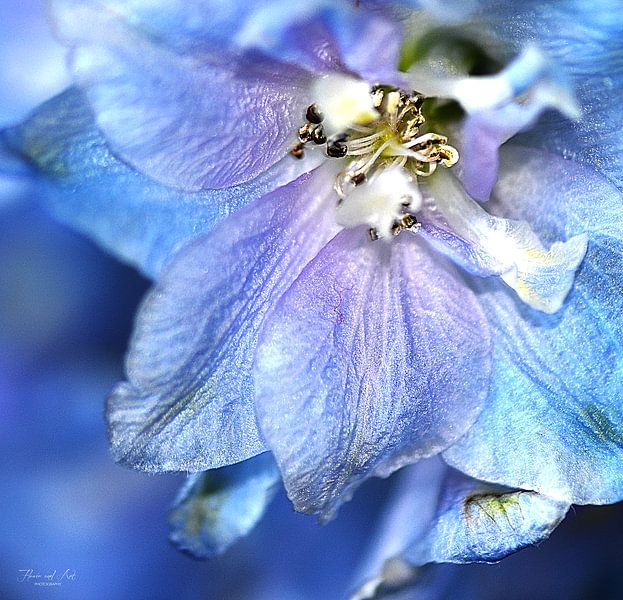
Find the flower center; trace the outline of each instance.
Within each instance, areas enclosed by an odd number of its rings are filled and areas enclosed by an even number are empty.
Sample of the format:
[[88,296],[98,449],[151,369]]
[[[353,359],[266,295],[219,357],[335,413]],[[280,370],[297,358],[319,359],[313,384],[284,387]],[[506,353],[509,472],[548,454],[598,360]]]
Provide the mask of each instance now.
[[417,188],[417,178],[431,176],[439,164],[449,168],[459,160],[458,150],[448,144],[445,136],[430,132],[422,133],[421,128],[426,122],[421,110],[425,98],[416,92],[408,93],[395,87],[380,85],[369,87],[362,82],[355,82],[357,86],[365,85],[365,98],[359,86],[355,91],[347,88],[346,93],[324,92],[325,100],[309,106],[305,114],[306,121],[298,130],[298,143],[290,151],[294,157],[303,158],[306,148],[323,147],[327,158],[344,160],[344,167],[337,176],[334,187],[339,198],[338,222],[345,226],[370,225],[370,239],[389,238],[405,229],[414,230],[419,227],[414,213],[421,207],[421,196]]

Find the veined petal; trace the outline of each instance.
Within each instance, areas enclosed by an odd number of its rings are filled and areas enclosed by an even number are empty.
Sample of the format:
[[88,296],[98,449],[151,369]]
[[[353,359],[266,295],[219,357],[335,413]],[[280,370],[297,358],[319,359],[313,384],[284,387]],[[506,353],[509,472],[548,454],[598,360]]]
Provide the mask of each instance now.
[[623,499],[623,482],[620,475],[623,468],[623,330],[620,316],[623,311],[623,280],[620,266],[623,259],[623,199],[614,186],[591,170],[553,156],[519,148],[507,147],[502,154],[502,178],[496,188],[492,207],[518,218],[531,214],[538,232],[545,237],[567,236],[583,229],[590,233],[589,248],[564,310],[554,316],[540,315],[519,304],[494,281],[474,281],[473,285],[493,327],[494,356],[491,392],[482,415],[467,435],[444,454],[446,460],[469,475],[510,486],[529,489],[577,503],[608,503]]
[[424,534],[403,553],[403,558],[417,566],[433,562],[467,563],[474,562],[495,562],[527,546],[538,543],[547,538],[564,517],[570,506],[568,502],[547,497],[532,491],[503,488],[469,478],[456,471],[448,469],[444,488],[439,500],[435,516]]
[[266,447],[256,427],[253,405],[252,361],[258,331],[265,313],[278,296],[285,291],[307,263],[336,231],[332,213],[334,165],[329,164],[262,198],[223,221],[214,233],[193,242],[174,259],[140,309],[127,360],[128,382],[119,384],[109,400],[108,411],[113,456],[120,462],[147,471],[202,470],[224,466],[250,457],[263,451]]
[[581,108],[581,118],[574,123],[553,114],[539,124],[539,133],[530,138],[531,143],[569,158],[591,165],[617,183],[618,188],[623,189],[623,153],[622,148],[623,112],[620,101],[623,90],[623,39],[619,33],[623,28],[623,14],[618,5],[610,0],[598,0],[589,3],[572,0],[562,0],[554,3],[535,0],[527,0],[520,3],[503,3],[493,0],[478,0],[471,5],[472,16],[476,21],[487,26],[506,44],[518,51],[528,43],[537,43],[567,75]]
[[397,72],[402,32],[401,24],[397,21],[388,19],[378,13],[354,7],[350,2],[335,2],[331,0],[317,0],[294,5],[286,1],[279,8],[272,2],[248,17],[235,39],[240,47],[259,49],[279,59],[322,73],[337,71],[354,73],[372,83],[381,82],[399,85],[404,84],[404,77]]
[[125,161],[161,183],[189,191],[229,187],[250,180],[273,165],[286,155],[307,106],[310,102],[308,91],[312,75],[292,65],[286,65],[261,55],[247,56],[207,53],[194,49],[181,53],[132,26],[114,11],[99,11],[96,4],[83,7],[81,29],[71,31],[72,63],[76,78],[94,109],[98,124],[112,149]]
[[0,142],[9,154],[6,165],[3,159],[0,169],[29,170],[38,169],[42,177],[41,199],[61,220],[94,238],[108,250],[139,268],[149,276],[156,276],[164,264],[183,243],[212,230],[215,224],[250,201],[293,179],[314,165],[312,153],[301,162],[288,156],[266,173],[243,185],[221,190],[190,194],[163,186],[130,168],[113,154],[96,125],[94,116],[82,92],[76,89],[70,89],[42,106],[23,124],[0,133]]
[[489,342],[487,327],[477,303],[451,268],[411,236],[401,236],[391,243],[369,241],[360,227],[342,232],[309,264],[267,317],[257,350],[255,372],[257,415],[261,429],[280,467],[288,493],[297,510],[331,518],[339,506],[366,477],[385,476],[401,466],[436,453],[462,435],[473,424],[487,390]]
[[276,493],[280,479],[279,471],[270,453],[265,453],[237,464],[219,469],[191,474],[179,492],[174,505],[169,514],[169,522],[171,527],[170,540],[179,548],[197,558],[206,558],[221,554],[237,541],[251,531],[262,517],[268,505]]
[[395,476],[398,480],[387,506],[378,535],[374,537],[373,559],[364,572],[369,578],[350,599],[357,600],[380,598],[418,584],[423,574],[421,567],[430,563],[456,563],[495,562],[527,546],[539,543],[547,538],[564,517],[570,505],[565,501],[549,498],[535,492],[507,488],[472,479],[447,466],[438,456],[403,469]]
[[[433,244],[454,258],[468,270],[478,275],[498,275],[531,307],[547,313],[553,313],[559,310],[573,284],[575,273],[586,252],[587,234],[576,235],[565,242],[554,242],[547,251],[527,222],[497,217],[488,213],[477,203],[467,196],[456,179],[450,173],[439,171],[425,183],[433,204],[422,216],[423,227]],[[543,206],[547,204],[548,198],[543,198]]]

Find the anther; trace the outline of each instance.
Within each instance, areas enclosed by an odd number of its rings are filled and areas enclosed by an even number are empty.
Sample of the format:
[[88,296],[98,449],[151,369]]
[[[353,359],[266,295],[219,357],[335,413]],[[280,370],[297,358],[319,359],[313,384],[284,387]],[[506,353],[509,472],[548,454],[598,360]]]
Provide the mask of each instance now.
[[326,153],[328,157],[335,158],[342,158],[347,155],[348,149],[346,143],[345,145],[346,135],[341,134],[333,137],[327,143]]
[[350,177],[350,181],[354,186],[358,186],[365,182],[366,178],[366,177],[365,173],[360,172],[355,174]]
[[315,124],[320,124],[324,120],[324,116],[317,105],[318,104],[311,104],[306,111],[306,118],[310,123]]
[[298,133],[298,137],[301,143],[306,143],[312,139],[312,134],[313,130],[311,125],[308,123],[299,128]]
[[321,145],[327,142],[327,138],[322,127],[323,126],[317,126],[311,133],[311,141],[318,145]]
[[289,152],[292,156],[298,159],[300,159],[304,158],[304,148],[303,144],[298,144],[292,148]]
[[374,228],[370,228],[368,231],[368,235],[370,240],[372,241],[376,241],[380,238],[379,237],[377,230]]

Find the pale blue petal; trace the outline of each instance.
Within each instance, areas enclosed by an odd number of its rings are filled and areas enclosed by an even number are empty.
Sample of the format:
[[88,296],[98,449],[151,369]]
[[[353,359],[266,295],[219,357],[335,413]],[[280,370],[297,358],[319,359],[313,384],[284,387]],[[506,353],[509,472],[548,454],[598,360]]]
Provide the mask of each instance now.
[[495,562],[527,546],[536,544],[546,539],[562,520],[570,506],[568,502],[549,498],[532,491],[510,489],[489,484],[469,478],[449,468],[443,490],[439,499],[435,516],[423,535],[406,550],[401,556],[413,565],[418,566],[433,562],[469,563],[474,562]]
[[469,271],[481,276],[497,275],[515,291],[521,300],[536,309],[551,314],[560,309],[573,283],[576,271],[586,252],[587,238],[585,233],[571,237],[565,241],[555,241],[546,248],[526,220],[502,218],[488,213],[476,202],[467,196],[456,178],[446,171],[442,170],[426,180],[425,189],[431,196],[433,208],[423,210],[420,217],[423,227],[423,232],[435,247],[450,256]]
[[371,242],[360,228],[340,232],[307,267],[266,319],[258,345],[255,374],[257,411],[260,427],[281,469],[287,491],[297,510],[330,518],[363,480],[373,475],[386,476],[399,467],[440,451],[462,435],[476,419],[488,386],[489,339],[487,325],[474,298],[458,277],[452,266],[439,259],[412,235],[403,235],[390,244]]
[[221,554],[241,538],[250,533],[262,517],[278,489],[280,478],[279,471],[270,453],[264,453],[255,457],[237,464],[219,469],[191,474],[179,492],[174,505],[169,513],[170,539],[178,548],[197,558],[206,558]]
[[475,199],[481,201],[488,200],[497,179],[499,163],[498,153],[500,146],[521,131],[533,126],[546,106],[539,102],[524,105],[511,103],[499,108],[475,113],[466,118],[460,134],[460,161],[457,166],[460,173],[460,178],[468,194]]
[[308,91],[311,75],[293,65],[289,66],[259,55],[247,56],[206,54],[197,50],[181,53],[134,27],[115,12],[98,10],[96,6],[81,8],[83,22],[80,28],[71,32],[71,62],[77,82],[85,92],[97,117],[97,122],[113,151],[132,166],[161,183],[189,191],[229,187],[252,179],[279,161],[296,141],[296,131],[302,123],[305,109],[311,102]]
[[[163,186],[133,170],[113,155],[95,124],[93,115],[82,93],[72,88],[42,106],[33,116],[22,125],[0,134],[1,169],[25,170],[27,161],[42,173],[40,198],[61,220],[94,238],[108,250],[139,268],[149,276],[157,275],[166,261],[184,242],[209,231],[223,218],[272,189],[295,178],[313,164],[287,157],[267,173],[244,185],[222,190],[191,194]],[[15,155],[23,155],[19,161]]]
[[262,198],[224,220],[214,232],[193,242],[176,256],[144,303],[139,313],[127,358],[128,382],[120,383],[109,400],[108,413],[113,456],[122,463],[147,471],[202,470],[224,466],[250,457],[264,450],[265,444],[256,426],[253,404],[252,362],[258,331],[265,313],[272,304],[289,286],[301,270],[335,232],[333,221],[333,165],[329,164]]
[[593,2],[581,2],[577,0],[563,0],[556,2],[543,2],[539,0],[527,0],[520,3],[500,2],[493,0],[480,0],[474,3],[473,17],[493,30],[505,45],[511,45],[517,52],[529,42],[536,42],[555,61],[568,76],[581,108],[581,119],[575,124],[553,115],[539,125],[539,132],[531,141],[546,149],[553,150],[567,157],[592,165],[617,183],[619,188],[623,187],[623,149],[620,132],[623,128],[623,108],[620,101],[623,90],[623,14],[619,2],[611,0],[597,0]]
[[544,541],[563,518],[570,506],[567,502],[551,499],[534,492],[501,487],[472,479],[450,468],[438,456],[403,469],[393,477],[398,480],[393,489],[377,534],[371,538],[371,555],[361,572],[357,589],[351,600],[382,598],[419,583],[423,574],[421,567],[429,563],[454,563],[495,562],[524,547]]
[[414,541],[424,535],[435,516],[442,486],[448,467],[438,455],[405,467],[392,476],[393,487],[378,524],[369,537],[368,551],[354,579],[353,587],[356,591],[349,600],[367,600],[384,598],[386,594],[411,585],[419,578],[419,570],[408,564],[401,555]]
[[354,73],[372,83],[403,84],[405,80],[397,72],[402,34],[402,28],[399,22],[384,18],[381,14],[360,10],[347,2],[337,3],[325,0],[290,7],[288,11],[278,11],[272,5],[252,16],[237,36],[238,42],[242,47],[259,48],[275,57],[309,69],[316,72],[347,71]]
[[589,235],[589,248],[565,307],[558,315],[540,315],[519,304],[495,282],[472,282],[493,327],[494,357],[490,397],[478,422],[464,438],[444,454],[447,461],[471,476],[570,500],[575,503],[607,503],[623,499],[623,325],[623,270],[623,199],[613,185],[592,170],[548,154],[507,146],[502,153],[501,179],[493,194],[492,208],[515,218],[529,218],[543,239],[586,231]]

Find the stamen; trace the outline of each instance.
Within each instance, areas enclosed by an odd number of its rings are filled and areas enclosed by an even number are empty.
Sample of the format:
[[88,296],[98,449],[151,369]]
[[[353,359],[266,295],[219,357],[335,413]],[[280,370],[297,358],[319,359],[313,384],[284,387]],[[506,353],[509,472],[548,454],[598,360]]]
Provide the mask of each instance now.
[[[298,130],[298,142],[289,152],[297,158],[303,158],[304,149],[323,145],[327,157],[345,161],[344,167],[336,177],[334,188],[339,198],[339,221],[347,227],[368,222],[370,239],[390,238],[404,230],[415,231],[420,227],[414,214],[421,207],[422,199],[417,187],[417,177],[430,177],[439,166],[450,167],[459,160],[458,150],[448,144],[447,137],[433,132],[419,133],[426,120],[421,110],[426,98],[415,92],[410,93],[390,86],[375,86],[369,89],[369,105],[377,114],[376,118],[362,117],[366,103],[360,98],[360,82],[348,81],[348,94],[339,92],[337,80],[323,80],[333,103],[330,110],[322,102],[310,104],[305,111],[305,122]],[[356,109],[350,123],[339,133],[331,135],[338,120],[331,110],[340,108],[340,119],[344,120],[348,114],[347,103],[341,101],[348,98]],[[396,197],[396,183],[400,177],[405,177],[414,192],[403,201],[401,196]],[[382,180],[389,187],[384,191],[380,190]],[[392,172],[391,178],[383,178],[386,171]]]

